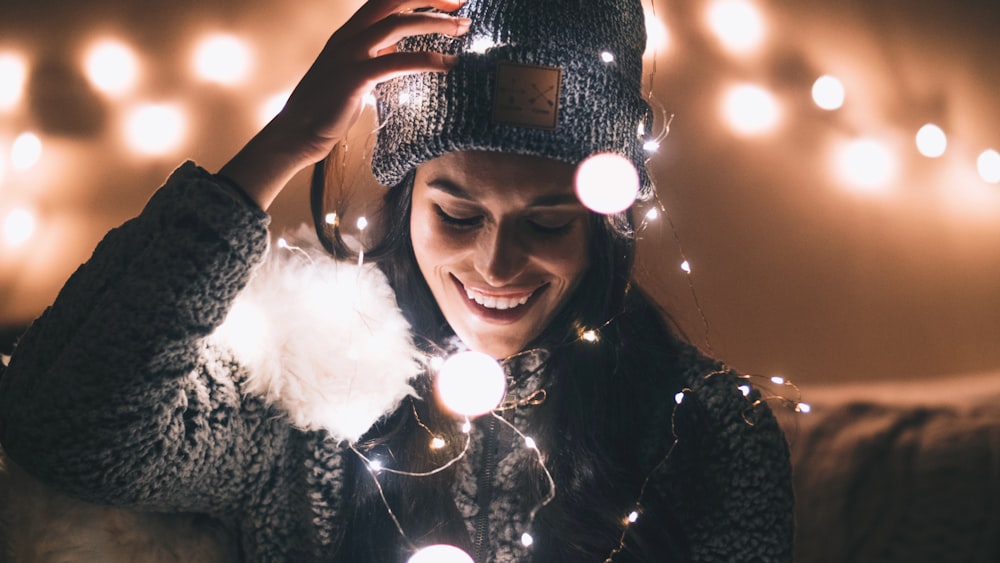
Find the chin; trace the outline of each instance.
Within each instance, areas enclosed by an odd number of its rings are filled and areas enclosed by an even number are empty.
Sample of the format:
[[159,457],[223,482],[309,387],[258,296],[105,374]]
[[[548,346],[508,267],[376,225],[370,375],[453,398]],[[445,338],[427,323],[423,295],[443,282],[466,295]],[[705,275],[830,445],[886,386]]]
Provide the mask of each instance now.
[[471,350],[488,355],[499,361],[518,353],[523,350],[527,343],[499,343],[492,339],[464,338],[460,336],[462,340]]

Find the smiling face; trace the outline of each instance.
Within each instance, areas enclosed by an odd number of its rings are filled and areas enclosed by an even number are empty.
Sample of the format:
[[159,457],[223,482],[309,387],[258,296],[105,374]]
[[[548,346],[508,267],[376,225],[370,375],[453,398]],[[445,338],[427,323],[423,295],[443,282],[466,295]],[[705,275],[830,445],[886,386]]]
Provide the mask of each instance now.
[[485,152],[451,152],[418,166],[414,182],[410,230],[416,261],[446,320],[467,346],[501,360],[520,351],[545,329],[570,297],[588,267],[589,213],[579,202],[573,189],[574,166],[545,158]]

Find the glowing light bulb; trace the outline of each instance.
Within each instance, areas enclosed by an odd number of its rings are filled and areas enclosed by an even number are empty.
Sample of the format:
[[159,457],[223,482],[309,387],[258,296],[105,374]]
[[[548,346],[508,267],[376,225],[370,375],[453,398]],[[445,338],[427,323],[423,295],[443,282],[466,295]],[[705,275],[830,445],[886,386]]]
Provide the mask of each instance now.
[[467,420],[462,424],[461,428],[462,432],[466,434],[470,434],[472,426],[470,421]]
[[526,532],[522,534],[521,538],[522,546],[529,547],[533,544],[534,540],[532,535]]
[[11,247],[18,247],[27,241],[34,233],[36,225],[35,215],[30,210],[23,208],[15,208],[8,213],[5,218],[3,224],[3,238],[5,243]]
[[829,75],[823,75],[814,82],[812,89],[812,97],[817,106],[822,109],[830,111],[838,109],[842,107],[846,96],[844,87],[840,80],[833,76]]
[[331,212],[326,214],[324,219],[326,224],[333,226],[338,224],[338,216],[336,212]]
[[786,379],[784,377],[778,376],[774,376],[770,378],[772,382],[777,385],[783,385],[786,383]]
[[799,402],[796,406],[796,412],[807,414],[811,412],[811,405],[804,403]]
[[499,405],[506,393],[506,380],[503,370],[498,362],[486,354],[472,351],[466,351],[455,354],[446,360],[439,371],[436,380],[436,386],[439,399],[446,408],[458,414],[468,416],[478,416],[491,411]]
[[439,371],[444,364],[445,359],[439,356],[432,356],[429,361],[429,366],[431,370],[435,372]]
[[284,237],[279,237],[277,240],[277,246],[280,248],[285,249],[289,248],[289,245],[287,241]]
[[371,459],[368,464],[371,470],[375,472],[381,471],[384,467],[382,462],[378,459]]
[[648,221],[656,221],[659,217],[659,210],[654,207],[648,210],[645,216]]
[[363,231],[363,230],[367,228],[368,224],[368,222],[366,218],[362,216],[363,217],[359,217],[356,224],[358,229]]
[[871,139],[859,139],[843,144],[836,153],[834,162],[836,174],[844,185],[860,191],[871,193],[881,192],[887,190],[896,173],[896,162],[891,152],[883,144]]
[[442,438],[438,436],[434,436],[431,441],[430,447],[433,449],[441,449],[445,447],[446,441]]
[[423,548],[419,550],[412,556],[408,559],[408,563],[474,563],[474,560],[465,552],[459,548],[450,545],[440,544]]
[[936,158],[942,156],[946,150],[947,146],[947,137],[942,129],[938,126],[934,124],[928,123],[921,127],[916,134],[916,144],[919,152],[924,156],[931,158]]
[[610,63],[615,61],[615,57],[612,53],[607,51],[600,52],[600,59],[605,63]]
[[38,136],[30,132],[25,132],[18,136],[14,141],[11,147],[11,165],[14,170],[26,170],[38,163],[41,158],[43,149],[41,141]]
[[532,449],[536,449],[537,445],[534,439],[530,437],[526,437],[524,438],[525,446],[528,448]]
[[125,126],[125,135],[128,145],[138,153],[150,156],[159,156],[167,154],[179,147],[184,137],[186,130],[186,122],[184,114],[179,107],[168,104],[145,104],[132,109],[126,117]]
[[599,153],[589,157],[579,164],[575,175],[576,193],[582,204],[597,213],[608,214],[617,213],[625,210],[634,203],[639,191],[639,175],[634,165],[628,160],[620,155],[612,153]]
[[758,48],[763,41],[766,30],[764,21],[760,12],[752,2],[745,0],[717,0],[708,7],[707,18],[709,28],[715,35],[725,49],[736,54],[752,52]]
[[377,99],[373,92],[368,92],[362,96],[362,103],[364,107],[377,107]]
[[685,260],[681,263],[680,268],[681,270],[688,274],[692,273],[692,268],[689,262],[690,261]]
[[585,330],[581,335],[582,339],[588,342],[593,343],[597,342],[599,339],[597,332],[593,330]]
[[742,136],[755,136],[771,132],[776,128],[781,118],[781,112],[778,102],[770,92],[759,86],[748,84],[733,86],[724,93],[722,103],[722,112],[724,120],[735,133]]
[[995,184],[1000,183],[1000,153],[993,149],[989,149],[981,153],[977,159],[977,168],[980,175],[983,180],[989,183]]
[[643,145],[644,151],[652,153],[657,151],[660,147],[659,141],[653,140],[647,140]]
[[202,39],[195,48],[193,64],[195,74],[200,78],[207,81],[227,85],[234,85],[244,81],[251,67],[252,59],[249,47],[244,41],[235,36],[227,34],[212,34]]
[[684,401],[685,395],[684,391],[676,393],[674,399],[676,404],[680,405]]
[[85,74],[92,85],[97,89],[107,94],[114,95],[120,95],[129,92],[133,87],[137,79],[139,66],[137,58],[133,50],[122,42],[112,39],[103,39],[94,44],[87,50],[84,60]]
[[6,53],[0,53],[0,110],[7,110],[12,109],[19,104],[22,98],[28,73],[27,63],[24,57],[11,51]]
[[271,96],[261,105],[258,114],[258,121],[261,126],[268,124],[285,106],[291,94],[291,91],[285,91]]
[[751,389],[749,385],[741,385],[743,386],[739,386],[739,389],[744,396],[749,396],[751,392]]
[[478,54],[483,54],[497,44],[490,38],[485,36],[480,36],[473,39],[469,47],[469,51]]
[[630,512],[627,518],[628,522],[633,523],[637,522],[637,521],[639,517],[639,513],[637,511],[634,511]]

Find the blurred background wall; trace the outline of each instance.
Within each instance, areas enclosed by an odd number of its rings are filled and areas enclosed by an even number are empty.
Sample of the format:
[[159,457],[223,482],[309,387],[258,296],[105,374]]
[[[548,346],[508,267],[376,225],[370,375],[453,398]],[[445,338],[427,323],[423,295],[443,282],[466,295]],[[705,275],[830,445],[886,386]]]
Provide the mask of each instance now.
[[[1000,372],[1000,63],[1000,6],[995,1],[811,0],[645,0],[651,35],[645,66],[660,131],[670,131],[650,156],[664,214],[649,215],[641,234],[642,281],[661,300],[690,338],[746,372],[807,382],[902,380]],[[216,171],[275,111],[331,33],[362,3],[358,0],[234,1],[92,0],[88,2],[0,0],[0,351],[8,352],[17,334],[54,298],[60,286],[109,229],[136,214],[170,171],[187,158]],[[348,174],[360,196],[379,195],[364,162],[373,127],[370,114],[355,127]],[[276,231],[307,221],[306,177],[302,173],[271,208]]]

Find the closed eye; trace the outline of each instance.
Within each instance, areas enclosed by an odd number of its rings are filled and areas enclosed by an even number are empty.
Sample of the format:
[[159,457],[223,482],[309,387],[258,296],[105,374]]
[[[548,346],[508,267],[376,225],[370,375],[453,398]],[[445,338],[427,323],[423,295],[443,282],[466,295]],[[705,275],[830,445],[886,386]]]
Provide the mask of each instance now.
[[437,215],[445,224],[460,228],[469,228],[477,226],[482,222],[483,218],[481,215],[476,215],[468,217],[458,217],[450,215],[444,211],[440,206],[435,205],[434,209]]
[[542,234],[553,235],[563,234],[569,231],[574,223],[575,219],[573,219],[560,223],[546,223],[535,221],[529,221],[529,223],[534,230]]

